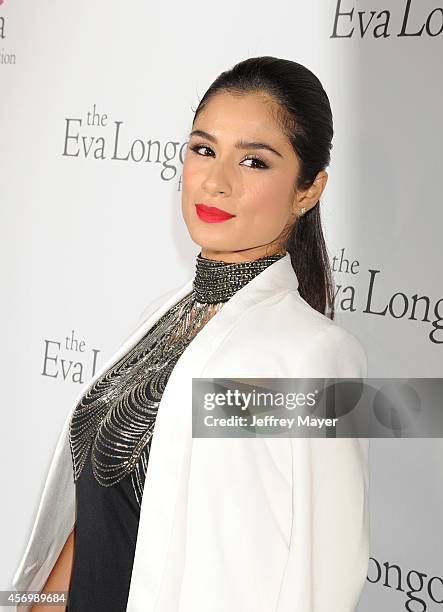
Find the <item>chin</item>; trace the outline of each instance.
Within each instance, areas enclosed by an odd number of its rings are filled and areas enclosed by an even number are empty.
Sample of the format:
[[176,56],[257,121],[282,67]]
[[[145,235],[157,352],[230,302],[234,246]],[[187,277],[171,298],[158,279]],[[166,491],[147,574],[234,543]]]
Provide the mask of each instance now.
[[208,224],[202,227],[200,223],[198,228],[194,223],[187,227],[191,237],[194,242],[207,248],[213,248],[219,250],[223,250],[234,242],[232,235],[232,232],[227,232],[225,229],[214,227],[215,224]]
[[217,240],[205,238],[197,233],[191,234],[192,241],[202,249],[213,252],[229,252],[233,251],[238,250],[238,246],[235,245],[230,241]]

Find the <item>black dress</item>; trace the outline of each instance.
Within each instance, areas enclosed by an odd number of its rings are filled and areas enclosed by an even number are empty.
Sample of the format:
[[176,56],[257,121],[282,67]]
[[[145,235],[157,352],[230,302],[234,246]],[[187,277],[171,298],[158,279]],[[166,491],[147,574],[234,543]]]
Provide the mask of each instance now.
[[82,397],[74,409],[70,424],[70,438],[76,495],[76,514],[74,558],[67,607],[68,612],[126,612],[137,538],[141,503],[157,409],[173,368],[183,352],[198,332],[236,292],[267,267],[282,257],[286,253],[279,253],[248,262],[228,263],[207,259],[198,254],[192,292],[173,305],[126,354],[101,376]]
[[129,476],[124,477],[118,484],[110,487],[99,486],[92,472],[91,462],[87,460],[81,475],[76,484],[76,525],[75,552],[70,587],[68,608],[69,612],[105,611],[112,612],[125,611],[127,603],[139,521],[139,509]]

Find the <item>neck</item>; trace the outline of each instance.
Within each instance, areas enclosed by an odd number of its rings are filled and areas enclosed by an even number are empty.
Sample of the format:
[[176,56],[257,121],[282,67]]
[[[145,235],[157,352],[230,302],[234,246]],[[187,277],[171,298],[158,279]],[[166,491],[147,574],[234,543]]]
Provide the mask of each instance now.
[[213,250],[202,247],[200,255],[206,259],[228,263],[237,263],[248,262],[273,255],[285,254],[286,250],[279,245],[271,243],[272,244],[261,245],[256,247],[233,251],[221,251]]

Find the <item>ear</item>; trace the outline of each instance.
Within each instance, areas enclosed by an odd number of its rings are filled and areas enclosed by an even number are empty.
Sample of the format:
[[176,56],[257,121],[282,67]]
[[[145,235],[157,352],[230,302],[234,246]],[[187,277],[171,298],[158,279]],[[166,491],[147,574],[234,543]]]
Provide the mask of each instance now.
[[310,187],[303,191],[299,191],[295,200],[294,201],[294,213],[298,216],[305,214],[309,209],[316,205],[324,190],[328,179],[328,173],[322,169],[317,175]]

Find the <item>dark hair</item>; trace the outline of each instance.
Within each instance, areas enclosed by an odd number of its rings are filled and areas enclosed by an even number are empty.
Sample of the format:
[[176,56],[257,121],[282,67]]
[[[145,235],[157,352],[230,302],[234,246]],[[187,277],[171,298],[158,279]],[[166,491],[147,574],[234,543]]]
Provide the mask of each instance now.
[[[304,189],[312,185],[317,173],[329,166],[333,132],[332,114],[328,97],[319,80],[308,68],[294,61],[267,56],[249,58],[238,63],[230,69],[221,73],[210,86],[200,101],[195,113],[193,123],[199,113],[213,96],[220,91],[236,94],[264,92],[271,96],[277,103],[278,112],[275,118],[288,138],[300,162],[300,171],[294,189]],[[296,220],[285,240],[284,247],[290,254],[292,265],[299,282],[299,293],[314,309],[334,320],[334,294],[332,272],[322,229],[319,202]]]

